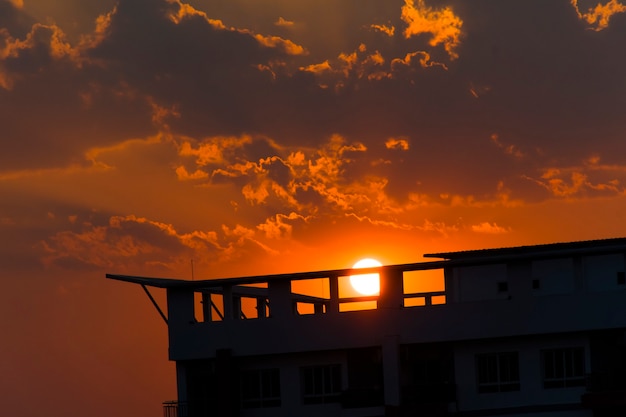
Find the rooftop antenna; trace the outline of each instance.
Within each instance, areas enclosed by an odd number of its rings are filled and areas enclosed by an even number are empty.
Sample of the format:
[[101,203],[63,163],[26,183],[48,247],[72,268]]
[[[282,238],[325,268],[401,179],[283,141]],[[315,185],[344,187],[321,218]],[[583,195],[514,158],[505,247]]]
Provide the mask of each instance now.
[[192,257],[191,262],[191,278],[193,282],[194,279],[194,262]]

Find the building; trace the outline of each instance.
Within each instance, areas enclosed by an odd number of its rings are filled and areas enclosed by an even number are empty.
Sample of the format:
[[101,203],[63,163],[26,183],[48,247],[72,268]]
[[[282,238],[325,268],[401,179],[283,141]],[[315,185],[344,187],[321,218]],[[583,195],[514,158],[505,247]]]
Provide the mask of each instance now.
[[[166,417],[229,416],[254,417],[328,416],[347,417],[402,416],[626,416],[626,238],[434,254],[427,255],[437,261],[362,269],[359,273],[380,273],[380,293],[373,296],[356,296],[347,283],[353,269],[196,281],[135,277],[108,274],[109,278],[142,285],[169,326],[169,358],[176,362],[178,400],[163,405]],[[167,317],[154,301],[148,287],[167,289]]]

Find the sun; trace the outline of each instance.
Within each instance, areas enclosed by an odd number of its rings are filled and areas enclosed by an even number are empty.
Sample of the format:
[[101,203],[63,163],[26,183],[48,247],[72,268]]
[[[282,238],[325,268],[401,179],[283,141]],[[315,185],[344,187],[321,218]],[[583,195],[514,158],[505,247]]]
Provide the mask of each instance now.
[[[380,285],[379,274],[375,273],[368,274],[354,275],[350,276],[350,284],[360,295],[374,295],[379,293],[380,289]],[[380,262],[374,259],[369,258],[365,258],[360,260],[353,265],[353,268],[362,268],[382,266]]]

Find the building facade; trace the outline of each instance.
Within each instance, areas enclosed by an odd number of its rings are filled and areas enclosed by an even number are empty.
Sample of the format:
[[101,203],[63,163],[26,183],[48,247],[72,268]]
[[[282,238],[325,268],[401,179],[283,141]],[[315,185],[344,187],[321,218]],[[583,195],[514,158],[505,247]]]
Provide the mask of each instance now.
[[[141,284],[169,326],[169,358],[176,362],[178,399],[163,406],[166,417],[240,416],[245,417],[497,416],[626,416],[626,238],[434,254],[434,261],[364,269],[357,273],[379,273],[381,292],[372,296],[357,295],[348,283],[354,269],[197,281],[139,277],[107,274],[108,278]],[[150,286],[167,290],[167,315],[161,311],[150,294]]]

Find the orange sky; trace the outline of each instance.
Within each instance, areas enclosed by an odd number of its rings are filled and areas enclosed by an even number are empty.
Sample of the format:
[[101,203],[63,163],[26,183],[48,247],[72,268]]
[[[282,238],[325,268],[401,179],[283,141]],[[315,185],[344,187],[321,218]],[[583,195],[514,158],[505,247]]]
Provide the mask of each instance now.
[[88,2],[73,0],[0,0],[0,277],[5,287],[0,296],[0,365],[3,412],[14,415],[72,416],[81,409],[95,416],[160,416],[160,402],[175,398],[173,366],[167,362],[166,328],[139,287],[103,279],[106,272],[190,279],[192,259],[196,279],[349,267],[361,257],[375,257],[385,264],[417,262],[426,253],[626,236],[626,54],[626,2],[615,0],[588,1],[410,0],[257,1],[235,0],[131,0]]

